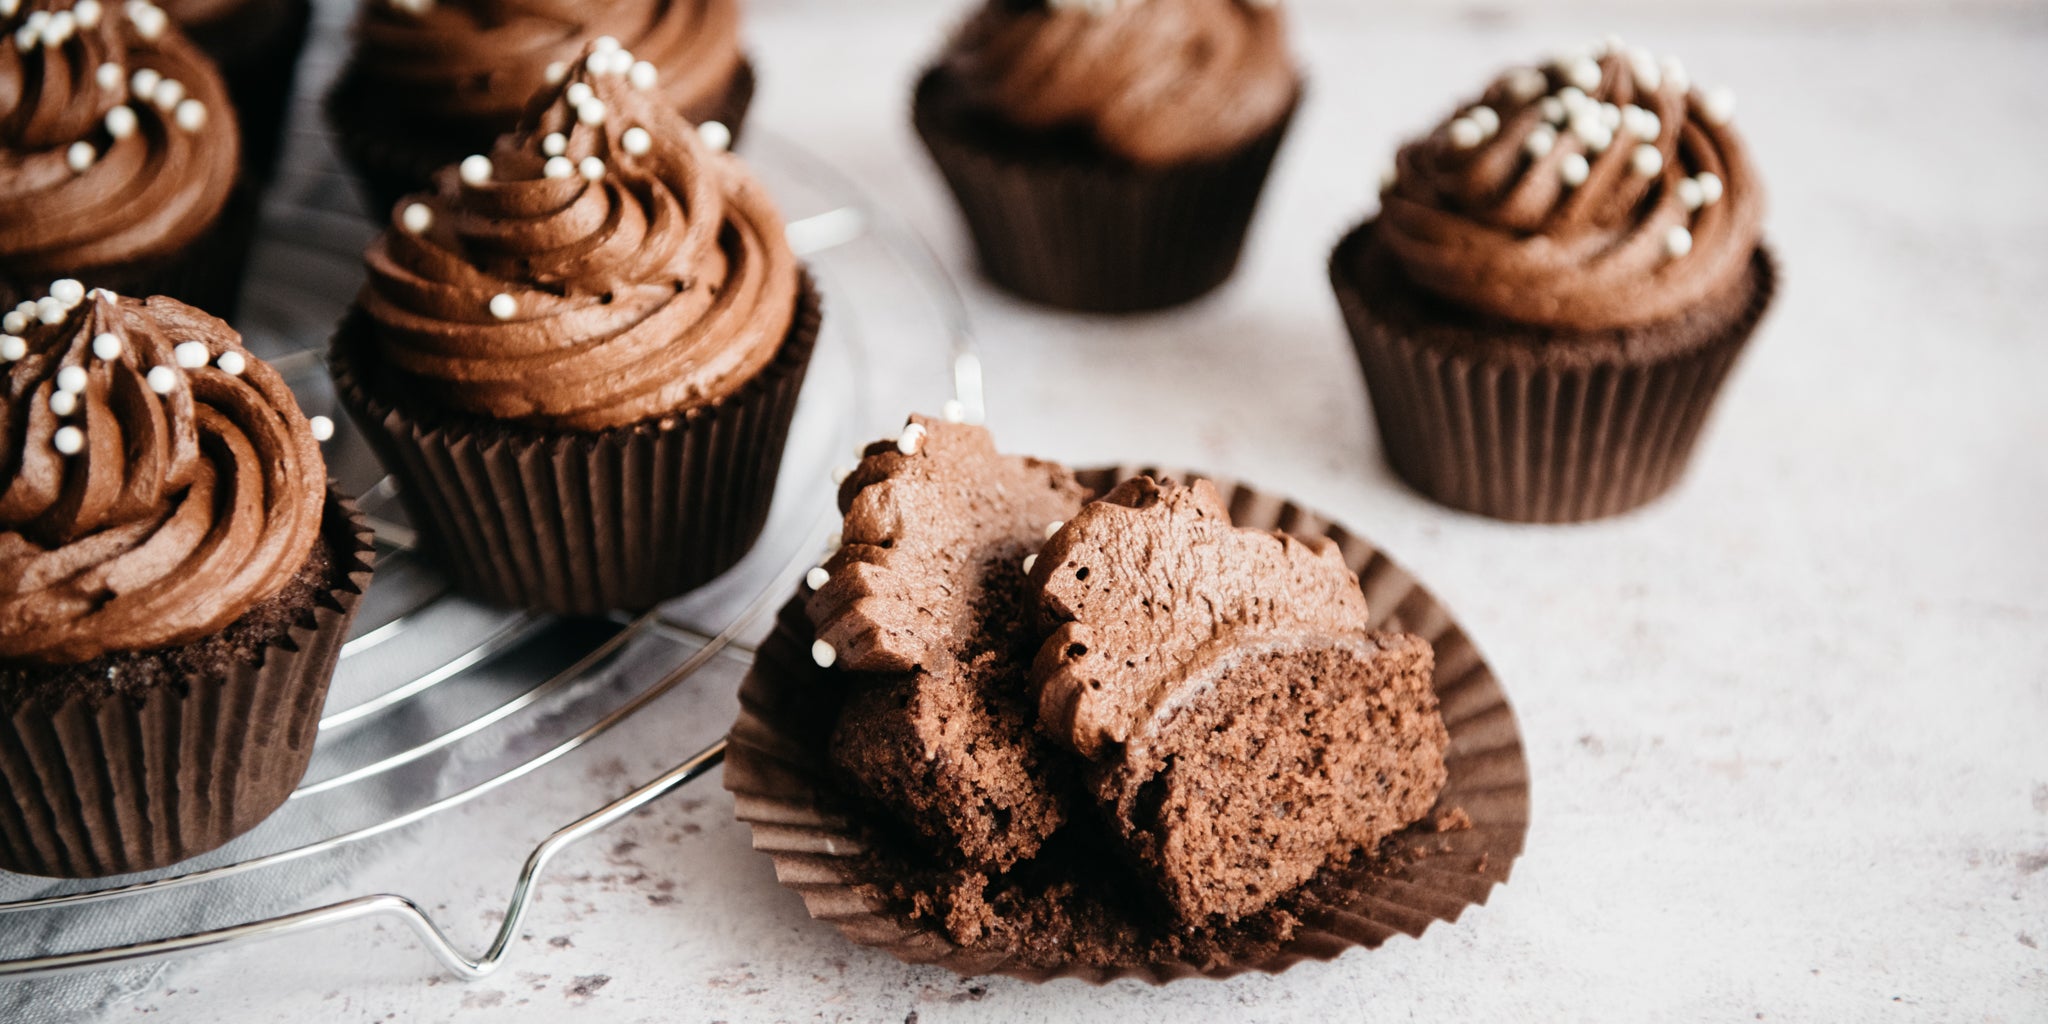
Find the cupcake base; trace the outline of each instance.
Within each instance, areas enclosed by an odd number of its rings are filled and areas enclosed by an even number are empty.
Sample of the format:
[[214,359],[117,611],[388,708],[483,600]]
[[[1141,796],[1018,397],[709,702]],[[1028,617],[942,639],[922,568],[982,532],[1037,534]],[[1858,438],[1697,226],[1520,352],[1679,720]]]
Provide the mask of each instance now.
[[1376,238],[1370,221],[1347,236],[1331,256],[1330,276],[1356,348],[1388,461],[1397,474],[1423,495],[1445,505],[1504,520],[1555,523],[1597,519],[1634,509],[1667,492],[1680,478],[1721,387],[1774,295],[1777,269],[1769,252],[1760,246],[1743,281],[1680,317],[1635,328],[1592,332],[1569,332],[1484,321],[1415,287]]
[[427,537],[420,550],[434,558],[462,592],[486,603],[555,613],[593,615],[615,610],[640,611],[699,586],[731,567],[750,550],[765,524],[789,428],[821,323],[821,300],[806,273],[791,331],[774,359],[738,391],[715,403],[663,418],[596,433],[553,430],[424,407],[379,378],[370,320],[358,311],[345,320],[330,349],[331,367],[342,402],[400,485],[400,497],[411,521]]
[[[1068,977],[1098,983],[1129,977],[1159,983],[1192,977],[1222,978],[1249,971],[1278,973],[1306,959],[1329,960],[1353,948],[1375,948],[1397,934],[1418,936],[1435,921],[1454,921],[1507,879],[1527,835],[1529,780],[1515,717],[1489,667],[1452,618],[1415,580],[1362,539],[1278,497],[1218,479],[1236,525],[1331,539],[1360,578],[1376,629],[1414,632],[1430,642],[1437,656],[1432,682],[1451,741],[1444,760],[1449,779],[1428,816],[1345,865],[1330,866],[1281,901],[1226,928],[1182,929],[1160,908],[1134,896],[1148,886],[1125,871],[1089,820],[1076,821],[1051,839],[1039,855],[997,879],[937,861],[870,805],[850,795],[827,756],[827,743],[847,688],[844,676],[816,665],[809,653],[814,632],[800,594],[785,607],[742,688],[740,715],[731,732],[724,779],[756,848],[772,856],[778,880],[801,894],[812,917],[831,922],[855,943],[880,948],[907,962],[937,964],[964,975],[1004,974],[1035,982]],[[1133,475],[1189,479],[1188,474],[1150,467],[1120,467],[1076,474],[1098,493]]]
[[356,608],[371,578],[372,541],[368,527],[346,499],[330,491],[319,544],[295,581],[214,636],[176,648],[108,655],[80,666],[0,666],[0,871],[63,878],[97,877],[153,870],[205,853],[252,829],[283,804],[305,774],[326,692]]
[[[473,154],[489,153],[501,130],[478,130],[473,126],[438,124],[407,124],[358,95],[360,88],[347,74],[327,97],[327,117],[338,133],[338,146],[361,180],[374,219],[382,219],[404,196],[427,189],[435,173]],[[743,60],[722,94],[698,109],[681,111],[690,122],[720,121],[730,129],[736,147],[757,85],[752,62]]]
[[913,113],[916,128],[957,199],[985,274],[991,282],[1029,301],[1075,311],[1117,313],[1152,311],[1186,303],[1216,288],[1234,272],[1263,187],[1300,100],[1267,132],[1226,157],[1159,168],[1140,168],[1105,154],[1084,139],[1030,135],[959,107],[954,86],[940,72],[930,72],[919,82]]
[[242,136],[243,168],[251,181],[266,181],[272,176],[284,145],[287,115],[292,105],[298,62],[307,39],[312,10],[311,0],[259,0],[239,6],[213,21],[183,26],[188,36],[216,62],[235,105]]

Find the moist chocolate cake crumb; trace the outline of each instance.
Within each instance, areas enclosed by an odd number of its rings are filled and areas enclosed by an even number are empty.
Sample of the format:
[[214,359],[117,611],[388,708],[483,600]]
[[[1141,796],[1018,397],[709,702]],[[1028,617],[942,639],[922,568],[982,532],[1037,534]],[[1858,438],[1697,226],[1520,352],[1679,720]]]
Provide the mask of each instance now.
[[914,416],[902,439],[871,446],[840,492],[844,546],[822,567],[827,577],[807,602],[807,613],[849,686],[843,711],[829,743],[829,756],[854,790],[900,820],[949,862],[1004,867],[1030,855],[1066,819],[1072,774],[1034,731],[1028,671],[1036,640],[1024,598],[1022,563],[1044,540],[1048,526],[1074,515],[1086,494],[1062,466],[998,453],[983,428]]
[[1472,828],[1472,820],[1463,807],[1451,807],[1440,812],[1432,818],[1436,832],[1464,831]]
[[181,646],[130,652],[113,652],[80,664],[53,666],[0,662],[0,707],[11,711],[30,706],[53,706],[79,693],[97,702],[118,696],[139,697],[159,687],[172,686],[181,694],[188,692],[193,680],[223,677],[233,665],[256,663],[295,626],[312,626],[317,604],[333,605],[330,592],[346,583],[346,567],[338,552],[349,549],[348,540],[335,537],[333,531],[350,527],[330,513],[304,564],[280,592],[257,604],[218,633]]

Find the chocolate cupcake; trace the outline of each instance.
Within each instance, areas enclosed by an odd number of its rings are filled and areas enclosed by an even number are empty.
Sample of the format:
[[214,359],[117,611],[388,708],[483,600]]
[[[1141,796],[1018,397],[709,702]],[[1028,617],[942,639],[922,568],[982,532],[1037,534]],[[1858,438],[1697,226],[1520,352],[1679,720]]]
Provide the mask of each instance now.
[[363,5],[355,27],[355,50],[327,102],[329,118],[339,132],[342,151],[365,181],[374,208],[380,211],[406,193],[428,187],[437,171],[472,153],[486,152],[498,137],[514,129],[531,98],[547,86],[559,85],[568,66],[593,44],[604,55],[594,67],[599,75],[627,78],[693,124],[719,123],[718,138],[737,139],[753,94],[756,78],[738,42],[739,0],[621,0],[599,3],[570,0],[510,3],[499,0],[370,0]]
[[254,200],[237,189],[240,138],[236,118],[216,69],[157,8],[145,3],[103,4],[98,0],[29,0],[9,9],[3,22],[15,45],[0,47],[0,182],[0,309],[26,301],[56,278],[74,278],[126,294],[165,294],[231,316],[253,227]]
[[1138,473],[1083,504],[1120,475],[996,453],[985,429],[913,417],[899,438],[872,446],[839,490],[844,542],[785,609],[743,689],[725,780],[781,879],[854,940],[966,973],[1165,979],[1284,967],[1450,918],[1504,876],[1520,846],[1528,791],[1511,715],[1467,640],[1418,587],[1360,542],[1277,500],[1199,480],[1184,485]]
[[1692,88],[1681,64],[1615,42],[1549,65],[1511,70],[1430,134],[1401,148],[1379,215],[1344,238],[1332,256],[1330,274],[1358,352],[1388,458],[1396,472],[1425,495],[1451,506],[1513,521],[1560,522],[1611,516],[1651,501],[1678,481],[1722,383],[1774,295],[1776,269],[1760,238],[1765,198],[1741,140],[1729,125],[1730,93]]
[[270,178],[283,148],[287,119],[293,98],[297,66],[307,38],[312,8],[311,0],[164,0],[161,6],[196,45],[216,62],[235,107],[243,136],[243,165],[253,180]]
[[434,191],[403,201],[366,255],[370,278],[332,344],[331,361],[341,397],[398,481],[411,520],[461,589],[491,603],[568,613],[644,608],[692,588],[731,566],[751,547],[765,520],[791,417],[821,322],[819,300],[765,191],[735,156],[715,149],[671,108],[668,95],[611,70],[608,51],[596,49],[535,100],[519,130],[438,175]]
[[0,870],[72,878],[150,870],[209,851],[257,825],[289,796],[306,769],[326,688],[370,572],[369,532],[349,504],[330,490],[319,445],[333,424],[304,416],[279,374],[246,351],[228,325],[170,298],[131,299],[60,280],[38,318],[8,313],[0,343],[0,701]]
[[1190,301],[1221,284],[1234,270],[1264,182],[1300,98],[1301,81],[1286,47],[1283,19],[1274,3],[1249,0],[1129,0],[1098,4],[989,0],[966,24],[915,92],[914,123],[959,202],[984,272],[992,282],[1028,300],[1066,309],[1105,312],[1149,311]]

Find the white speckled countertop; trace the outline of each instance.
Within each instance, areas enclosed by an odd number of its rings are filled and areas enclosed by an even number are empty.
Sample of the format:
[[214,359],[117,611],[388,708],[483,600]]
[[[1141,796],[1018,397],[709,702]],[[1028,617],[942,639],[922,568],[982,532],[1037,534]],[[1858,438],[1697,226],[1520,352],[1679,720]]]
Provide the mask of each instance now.
[[[1223,293],[1184,312],[1136,321],[1085,320],[1027,309],[970,286],[1003,444],[1076,462],[1141,459],[1214,468],[1296,496],[1373,537],[1438,592],[1486,652],[1519,710],[1534,780],[1534,825],[1512,882],[1456,925],[1276,977],[1149,987],[970,981],[874,955],[811,921],[731,819],[729,797],[707,779],[563,858],[506,970],[472,985],[446,979],[403,930],[367,923],[187,960],[92,1019],[226,1022],[824,1020],[836,1021],[1427,1020],[2048,1020],[2048,339],[2048,16],[2038,5],[1921,12],[1907,5],[1674,5],[1532,16],[1522,1],[1436,15],[1391,4],[1304,0],[1297,35],[1313,94],[1275,175],[1242,272]],[[1684,58],[1700,80],[1729,82],[1773,196],[1770,235],[1785,268],[1781,299],[1731,385],[1682,489],[1642,513],[1593,526],[1529,529],[1433,508],[1399,485],[1380,461],[1353,359],[1322,272],[1328,246],[1365,211],[1384,155],[1502,65],[1611,30]],[[906,85],[955,13],[955,3],[755,0],[748,33],[763,78],[756,121],[828,155],[902,211],[958,265],[964,249],[947,201],[906,124]],[[580,781],[513,791],[463,811],[460,825],[383,846],[350,885],[398,884],[429,899],[469,944],[483,941],[523,852],[539,835],[673,763],[676,730],[729,720],[733,701],[720,692],[612,736]]]

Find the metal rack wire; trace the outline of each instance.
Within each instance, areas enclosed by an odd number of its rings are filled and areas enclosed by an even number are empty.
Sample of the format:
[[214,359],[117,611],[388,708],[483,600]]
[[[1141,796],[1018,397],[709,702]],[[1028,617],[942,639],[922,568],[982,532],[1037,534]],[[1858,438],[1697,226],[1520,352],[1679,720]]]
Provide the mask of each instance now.
[[[576,622],[479,608],[454,597],[413,552],[414,536],[396,516],[393,487],[347,429],[329,447],[330,465],[346,483],[353,475],[378,532],[379,577],[343,655],[307,779],[273,821],[214,854],[149,875],[46,885],[0,874],[0,934],[36,934],[38,947],[24,956],[0,942],[0,982],[147,963],[379,917],[402,921],[454,975],[479,979],[509,956],[545,871],[557,854],[707,773],[724,758],[722,740],[549,835],[529,853],[510,890],[501,924],[483,952],[466,954],[420,903],[398,892],[374,892],[296,909],[269,909],[305,900],[289,879],[251,887],[236,880],[280,876],[283,868],[355,850],[508,787],[603,739],[609,731],[720,659],[749,659],[750,640],[812,562],[834,516],[823,488],[787,487],[792,477],[824,473],[903,409],[876,407],[862,381],[877,370],[859,303],[836,299],[819,359],[839,405],[818,410],[813,386],[793,432],[781,495],[761,544],[740,568],[685,601],[627,620]],[[747,154],[791,212],[790,239],[825,281],[878,260],[895,262],[891,276],[912,284],[937,327],[928,356],[926,406],[950,396],[966,418],[981,419],[980,371],[964,306],[944,268],[919,238],[836,171],[798,147],[756,130]],[[264,230],[274,252],[259,252],[244,328],[253,348],[267,352],[313,410],[331,401],[319,363],[326,330],[353,292],[357,255],[372,229],[348,198],[331,155],[323,154],[273,192]],[[179,894],[203,894],[210,913],[236,919],[50,952],[39,943],[108,932],[108,919]],[[904,338],[891,332],[888,373],[903,377]],[[509,686],[501,676],[509,661],[528,671]],[[414,666],[393,673],[394,654]]]

